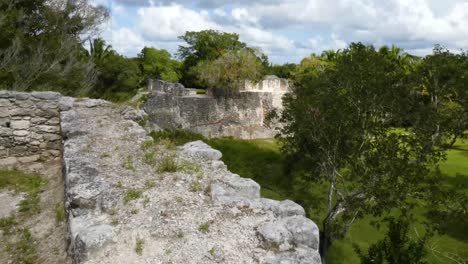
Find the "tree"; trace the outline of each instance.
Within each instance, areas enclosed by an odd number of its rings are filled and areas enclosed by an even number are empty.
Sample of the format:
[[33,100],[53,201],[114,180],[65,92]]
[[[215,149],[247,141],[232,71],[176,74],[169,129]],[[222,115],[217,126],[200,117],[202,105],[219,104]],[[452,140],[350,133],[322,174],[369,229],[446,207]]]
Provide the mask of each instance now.
[[123,101],[134,95],[139,86],[142,81],[142,77],[138,62],[137,60],[126,58],[120,55],[109,46],[101,39],[95,39],[88,54],[92,59],[95,64],[99,74],[98,74],[96,83],[93,88],[88,94],[93,97],[102,98],[113,101]]
[[171,54],[167,51],[163,49],[159,50],[158,49],[145,47],[138,56],[140,60],[141,64],[141,68],[143,75],[144,80],[151,79],[160,79],[171,82],[178,82],[180,78],[180,72],[181,63],[175,60],[171,59]]
[[215,95],[231,94],[236,92],[245,85],[246,80],[253,81],[258,81],[262,75],[263,66],[257,56],[249,49],[245,49],[238,51],[232,51],[224,54],[216,60],[201,62],[194,68],[199,82],[206,87],[214,90]]
[[441,140],[449,146],[452,146],[458,138],[466,136],[464,131],[468,130],[468,57],[466,53],[454,54],[448,50],[440,46],[436,46],[433,51],[433,54],[426,56],[418,65],[415,72],[413,80],[414,91],[419,99],[416,111],[426,112],[430,112],[432,116],[432,120],[422,119],[414,119],[410,122],[421,128],[421,132],[434,135],[432,142],[434,144],[441,144],[434,140]]
[[[291,158],[304,166],[302,176],[308,181],[323,182],[328,190],[326,215],[322,221],[322,227],[320,252],[325,263],[329,247],[336,239],[341,238],[348,232],[355,220],[369,214],[379,216],[394,208],[410,208],[419,201],[427,198],[429,191],[437,188],[438,179],[430,171],[443,156],[442,150],[434,145],[427,144],[434,135],[421,132],[417,127],[404,132],[394,128],[392,124],[393,115],[410,114],[405,111],[412,102],[409,98],[412,90],[408,86],[407,75],[404,69],[378,52],[371,46],[366,46],[360,43],[353,43],[331,62],[323,63],[319,60],[320,71],[304,72],[295,82],[295,90],[284,98],[284,108],[280,120],[284,125],[279,136],[282,143],[282,151]],[[431,112],[417,112],[418,118],[431,120]]]
[[425,264],[424,258],[427,253],[425,246],[426,243],[431,234],[430,232],[426,232],[424,236],[413,238],[409,235],[410,224],[412,219],[405,214],[404,214],[399,217],[400,218],[390,217],[384,220],[389,223],[387,234],[383,239],[370,246],[366,253],[355,244],[355,249],[361,259],[362,264],[386,263],[391,264]]
[[276,65],[271,65],[266,68],[266,74],[271,75],[275,75],[281,78],[283,78],[288,79],[292,77],[292,74],[295,70],[297,66],[296,64],[292,63],[285,63],[287,64],[280,65],[274,64]]
[[0,18],[0,78],[3,88],[9,89],[29,91],[33,89],[41,89],[56,90],[66,94],[76,95],[90,89],[93,85],[96,78],[96,74],[92,61],[84,55],[80,38],[85,35],[94,33],[102,21],[107,18],[107,11],[103,7],[90,4],[88,0],[73,1],[69,0],[5,0],[0,2],[1,13]]
[[182,82],[187,86],[200,86],[196,81],[196,78],[192,69],[194,67],[199,63],[212,61],[220,57],[224,54],[231,51],[237,51],[245,48],[248,46],[239,40],[239,34],[222,32],[213,30],[202,30],[204,31],[195,32],[191,31],[186,33],[178,38],[188,43],[186,46],[179,46],[178,50],[178,54],[179,59],[183,60],[182,73],[183,73]]

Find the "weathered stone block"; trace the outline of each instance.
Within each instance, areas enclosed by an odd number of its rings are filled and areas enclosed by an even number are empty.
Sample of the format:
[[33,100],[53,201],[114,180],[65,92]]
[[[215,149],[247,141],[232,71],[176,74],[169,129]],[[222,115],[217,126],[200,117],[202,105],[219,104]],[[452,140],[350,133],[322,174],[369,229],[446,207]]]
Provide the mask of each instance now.
[[26,120],[15,120],[11,122],[11,127],[12,129],[23,130],[28,129],[30,126],[30,121]]
[[48,133],[58,133],[60,132],[60,128],[58,126],[44,125],[41,125],[37,126],[37,128],[40,132],[41,131]]
[[60,95],[60,93],[52,92],[33,92],[31,93],[32,97],[39,99],[48,100],[55,100],[59,99]]
[[36,162],[38,159],[39,161],[40,155],[34,155],[30,156],[22,157],[18,158],[18,161],[21,163],[29,163]]
[[7,157],[9,158],[1,159],[0,160],[0,167],[9,167],[14,165],[17,164],[18,161],[16,157]]
[[12,106],[12,102],[11,104],[10,100],[6,99],[0,99],[0,107],[10,107]]
[[30,134],[31,133],[27,130],[15,130],[14,132],[13,130],[13,135],[17,137],[24,137]]

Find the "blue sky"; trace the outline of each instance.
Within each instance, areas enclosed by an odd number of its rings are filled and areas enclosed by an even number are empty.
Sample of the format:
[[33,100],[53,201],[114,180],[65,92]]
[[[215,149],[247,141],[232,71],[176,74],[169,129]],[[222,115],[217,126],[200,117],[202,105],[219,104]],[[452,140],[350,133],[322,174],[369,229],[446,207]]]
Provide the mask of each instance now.
[[424,55],[430,53],[434,44],[440,44],[454,51],[468,48],[468,0],[323,0],[239,0],[235,1],[199,0],[186,1],[182,0],[94,0],[94,2],[111,8],[113,18],[103,26],[101,36],[119,52],[127,56],[134,56],[145,46],[168,49],[173,54],[181,43],[177,37],[188,31],[211,29],[238,33],[242,41],[262,49],[274,63],[297,62],[312,53],[320,53],[324,50],[345,48],[349,43],[359,41],[377,46],[386,45],[396,45],[415,55]]

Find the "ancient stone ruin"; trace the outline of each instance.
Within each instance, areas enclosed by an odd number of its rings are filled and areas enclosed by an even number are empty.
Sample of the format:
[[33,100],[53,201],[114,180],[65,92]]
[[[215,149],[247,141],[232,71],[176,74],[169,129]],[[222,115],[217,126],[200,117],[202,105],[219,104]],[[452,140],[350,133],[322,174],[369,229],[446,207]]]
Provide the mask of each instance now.
[[59,106],[58,101],[60,94],[51,92],[14,93],[0,91],[0,166],[7,166],[18,163],[26,163],[36,161],[40,159],[45,160],[51,157],[57,157],[61,155],[61,147],[62,145],[60,131]]
[[[117,106],[102,100],[69,98],[50,93],[21,94],[10,92],[1,92],[3,109],[8,109],[8,115],[2,112],[2,131],[8,129],[8,133],[2,133],[2,150],[8,150],[2,161],[8,160],[9,166],[30,160],[20,158],[39,155],[37,162],[52,155],[63,155],[63,166],[65,190],[64,202],[67,214],[67,253],[71,263],[305,263],[322,263],[318,252],[319,231],[315,223],[305,217],[304,208],[291,201],[276,201],[260,197],[260,186],[255,182],[230,172],[221,160],[223,154],[200,141],[192,142],[176,148],[153,141],[146,130],[132,119],[141,119],[145,113],[128,107]],[[12,151],[17,146],[27,146],[23,151]],[[167,85],[168,89],[178,89],[176,85]],[[18,104],[17,96],[25,98]],[[69,263],[62,260],[51,263]],[[175,93],[185,93],[184,88]]]
[[284,94],[290,91],[288,81],[274,76],[268,76],[255,85],[247,81],[244,89],[237,94],[227,97],[215,97],[209,94],[197,94],[195,89],[189,89],[178,83],[170,83],[159,80],[149,81],[148,88],[149,92],[147,101],[142,108],[148,113],[150,122],[165,129],[175,128],[193,131],[208,137],[217,137],[230,136],[242,139],[273,138],[277,131],[266,126],[265,120],[269,112],[275,109],[280,111],[282,107],[282,98]]

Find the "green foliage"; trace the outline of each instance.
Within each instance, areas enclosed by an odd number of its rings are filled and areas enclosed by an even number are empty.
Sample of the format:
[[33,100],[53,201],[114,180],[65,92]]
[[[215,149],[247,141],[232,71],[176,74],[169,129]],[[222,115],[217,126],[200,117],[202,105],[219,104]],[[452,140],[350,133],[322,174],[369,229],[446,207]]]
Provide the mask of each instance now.
[[[329,193],[327,199],[327,213],[323,220],[323,232],[321,240],[321,249],[322,257],[326,257],[328,248],[335,239],[344,237],[355,220],[369,214],[379,216],[395,208],[412,208],[417,202],[436,200],[440,178],[430,172],[443,156],[440,146],[440,134],[436,124],[432,123],[435,115],[418,101],[412,101],[412,87],[410,83],[408,69],[402,66],[401,62],[384,52],[375,50],[373,46],[366,46],[358,43],[332,56],[312,57],[298,67],[299,71],[295,76],[296,89],[284,98],[284,110],[280,118],[285,125],[281,130],[281,140],[283,144],[283,151],[290,159],[295,161],[296,167],[306,182],[326,182]],[[393,128],[394,120],[405,117],[413,120],[411,129],[402,134]],[[309,62],[312,67],[301,67]],[[416,110],[410,113],[411,108]]]
[[276,64],[268,66],[266,69],[266,74],[269,75],[274,75],[279,77],[282,78],[288,79],[292,77],[293,72],[295,72],[298,65],[293,63],[285,63],[287,64],[280,65]]
[[95,6],[87,0],[67,1],[57,1],[39,0],[25,1],[5,0],[0,2],[0,10],[2,10],[2,18],[0,22],[0,70],[0,89],[9,89],[25,91],[38,90],[55,90],[64,94],[78,96],[90,90],[95,82],[96,72],[92,61],[85,56],[81,43],[80,37],[92,32],[107,18],[107,10],[101,6]]
[[143,190],[134,189],[130,189],[125,193],[124,200],[124,204],[128,204],[131,201],[136,200],[142,197],[143,192],[141,191]]
[[25,213],[29,215],[35,214],[40,212],[40,204],[39,206],[40,199],[39,195],[42,187],[48,182],[39,176],[25,173],[21,171],[14,169],[16,170],[0,170],[0,189],[9,189],[19,193],[25,193],[26,195],[24,199],[20,202],[19,209],[20,212]]
[[200,232],[205,233],[205,234],[209,232],[209,228],[210,224],[208,223],[204,223],[200,225],[198,229]]
[[213,61],[230,51],[237,51],[247,47],[245,43],[239,41],[239,36],[234,33],[228,33],[211,30],[203,30],[205,31],[193,32],[194,31],[187,32],[178,38],[188,43],[186,46],[179,46],[178,53],[178,57],[183,61],[182,72],[183,76],[181,80],[186,87],[200,87],[200,85],[197,81],[196,73],[191,69],[199,63],[203,61]]
[[17,263],[30,264],[38,263],[37,260],[37,253],[36,242],[31,233],[29,229],[23,229],[19,234],[19,240],[11,244],[7,245],[7,250],[13,255],[17,262]]
[[89,95],[92,97],[96,97],[117,102],[125,101],[131,98],[136,92],[142,80],[141,72],[140,70],[138,61],[134,59],[130,59],[123,57],[106,45],[105,41],[101,39],[95,39],[91,49],[90,57],[92,58],[99,72],[96,85]]
[[263,73],[263,66],[260,61],[251,49],[243,49],[225,53],[215,60],[209,61],[201,61],[193,69],[199,83],[205,87],[213,89],[216,95],[223,94],[230,94],[235,93],[245,85],[245,81],[248,80],[255,82],[259,80]]
[[[385,220],[389,223],[387,233],[384,239],[381,240],[370,246],[366,253],[355,244],[355,249],[358,255],[360,256],[362,264],[384,263],[393,264],[422,264],[427,263],[424,259],[427,254],[427,250],[425,249],[425,245],[430,235],[429,231],[422,237],[412,238],[409,233],[410,229],[410,218],[402,214],[397,220],[395,217],[391,217]],[[419,234],[415,233],[413,234],[416,236]]]
[[154,140],[155,143],[159,143],[163,141],[164,140],[168,140],[173,143],[177,146],[183,145],[189,142],[200,140],[206,140],[203,136],[193,132],[186,130],[179,130],[175,129],[173,130],[153,131],[149,134]]
[[141,64],[141,68],[143,75],[143,80],[152,79],[159,79],[171,82],[178,82],[180,78],[180,71],[181,63],[175,60],[171,59],[171,54],[167,51],[162,49],[160,50],[153,48],[145,47],[138,56],[140,60]]
[[12,217],[0,218],[0,229],[3,233],[5,235],[9,235],[13,232],[14,226],[18,224],[18,223],[15,218],[16,217],[10,216]]
[[136,241],[135,250],[136,253],[141,256],[143,252],[144,244],[144,240],[138,238]]
[[170,172],[174,172],[178,171],[179,167],[177,163],[176,158],[174,155],[166,155],[162,157],[159,163],[158,170],[159,173]]

